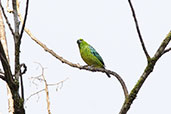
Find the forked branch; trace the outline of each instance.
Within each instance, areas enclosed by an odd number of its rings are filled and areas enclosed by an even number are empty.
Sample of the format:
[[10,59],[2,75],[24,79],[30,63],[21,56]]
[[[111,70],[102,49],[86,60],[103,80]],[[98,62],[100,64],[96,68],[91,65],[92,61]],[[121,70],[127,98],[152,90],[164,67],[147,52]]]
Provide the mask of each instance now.
[[129,109],[131,105],[135,99],[140,89],[145,81],[149,75],[153,70],[156,63],[163,54],[164,51],[169,42],[170,42],[171,38],[171,32],[169,32],[169,33],[163,41],[158,49],[155,54],[154,57],[149,60],[148,64],[145,69],[143,73],[138,81],[134,87],[131,91],[127,98],[126,98],[124,103],[121,109],[119,114],[126,114]]

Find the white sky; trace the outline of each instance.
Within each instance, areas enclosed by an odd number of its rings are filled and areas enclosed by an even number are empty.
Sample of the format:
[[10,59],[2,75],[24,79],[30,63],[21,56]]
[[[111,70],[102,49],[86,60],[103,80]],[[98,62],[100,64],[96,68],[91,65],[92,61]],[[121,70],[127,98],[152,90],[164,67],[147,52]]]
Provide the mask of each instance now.
[[[146,59],[141,47],[130,10],[127,0],[48,0],[48,2],[44,0],[30,0],[30,4],[28,18],[26,26],[28,27],[37,38],[58,54],[71,62],[85,65],[79,54],[78,47],[76,43],[76,39],[82,38],[93,46],[101,55],[105,63],[107,68],[116,72],[121,75],[130,91],[136,83],[143,71],[146,65]],[[39,62],[42,66],[46,67],[45,72],[45,76],[48,83],[55,83],[68,78],[64,83],[62,88],[56,91],[56,87],[49,87],[50,94],[51,110],[52,114],[118,114],[119,111],[124,101],[124,95],[120,85],[114,76],[110,80],[104,73],[94,73],[87,71],[76,69],[62,63],[43,50],[43,49],[30,39],[28,35],[24,34],[22,41],[21,52],[21,63],[26,63],[28,70],[24,77],[24,81],[25,97],[27,98],[33,93],[43,88],[43,84],[39,84],[38,88],[31,84],[29,78],[41,74],[41,68],[34,62]],[[167,114],[171,113],[170,107],[171,97],[171,90],[170,92],[171,82],[170,72],[171,64],[171,52],[163,56],[157,63],[153,72],[146,81],[138,94],[136,99],[127,114]],[[152,57],[166,35],[171,29],[171,17],[170,13],[171,9],[171,0],[142,0],[144,1],[134,0],[133,2],[136,12],[142,34],[148,51]],[[46,105],[45,93],[39,93],[40,98],[35,96],[25,103],[26,114],[47,114]],[[7,114],[7,105],[6,84],[0,79],[0,113]],[[7,33],[10,55],[13,56],[13,44],[9,29]],[[13,17],[9,15],[10,21]],[[22,0],[21,5],[25,4]],[[23,7],[20,9],[24,11]],[[12,63],[13,58],[11,58]]]

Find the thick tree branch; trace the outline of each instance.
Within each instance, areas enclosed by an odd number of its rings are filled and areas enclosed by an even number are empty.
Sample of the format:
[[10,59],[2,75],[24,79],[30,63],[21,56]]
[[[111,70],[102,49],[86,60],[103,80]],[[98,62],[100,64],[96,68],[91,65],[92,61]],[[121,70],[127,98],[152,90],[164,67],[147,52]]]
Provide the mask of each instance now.
[[139,37],[139,39],[141,43],[142,47],[147,59],[147,62],[150,58],[150,57],[145,46],[142,36],[140,30],[136,16],[134,8],[131,2],[131,0],[128,0],[128,2],[130,6],[134,20],[136,27],[137,32]]
[[135,99],[140,89],[145,81],[149,75],[153,70],[155,65],[158,60],[162,55],[166,47],[170,41],[171,39],[171,32],[169,32],[169,33],[163,41],[155,54],[154,57],[149,60],[148,64],[145,69],[143,73],[137,83],[134,87],[131,92],[125,100],[125,101],[121,109],[119,114],[126,114],[129,109],[131,105]]

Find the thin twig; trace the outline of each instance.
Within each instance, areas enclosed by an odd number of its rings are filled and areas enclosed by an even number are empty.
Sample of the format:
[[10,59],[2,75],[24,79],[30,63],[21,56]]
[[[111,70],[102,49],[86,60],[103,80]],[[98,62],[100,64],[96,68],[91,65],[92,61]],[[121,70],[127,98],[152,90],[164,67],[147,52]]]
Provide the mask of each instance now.
[[21,30],[20,34],[20,38],[18,39],[21,39],[24,31],[25,26],[28,13],[29,0],[27,0],[26,3],[25,14],[24,19]]
[[7,24],[13,36],[14,36],[14,33],[13,28],[12,28],[10,23],[5,13],[4,9],[2,5],[2,3],[0,3],[0,8],[1,6],[2,12],[3,14]]
[[138,23],[135,12],[134,8],[131,2],[131,0],[128,0],[128,2],[130,6],[134,20],[136,27],[137,32],[139,37],[139,39],[141,43],[142,47],[147,59],[147,62],[150,58],[150,57],[145,46],[145,44],[142,37]]
[[171,47],[165,50],[164,51],[162,54],[162,55],[170,51],[171,51]]
[[42,89],[30,95],[26,100],[27,101],[33,96],[38,94],[43,91],[45,91],[45,89]]

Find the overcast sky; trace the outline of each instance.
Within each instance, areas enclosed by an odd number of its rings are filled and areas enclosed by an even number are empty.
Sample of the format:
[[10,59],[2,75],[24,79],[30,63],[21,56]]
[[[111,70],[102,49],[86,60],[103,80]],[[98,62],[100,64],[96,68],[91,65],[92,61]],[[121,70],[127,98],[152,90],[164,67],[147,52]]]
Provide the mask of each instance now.
[[[76,42],[78,38],[82,38],[94,47],[102,57],[105,63],[106,68],[114,71],[121,75],[127,86],[129,91],[133,88],[139,78],[144,70],[146,65],[146,59],[139,41],[130,9],[127,0],[47,0],[30,0],[28,19],[26,25],[37,38],[44,43],[51,49],[64,58],[74,63],[85,65],[80,56],[78,47]],[[104,73],[95,73],[74,68],[62,63],[58,60],[46,52],[39,46],[25,33],[23,36],[21,48],[21,63],[26,63],[28,70],[24,77],[24,86],[25,98],[28,98],[32,94],[40,90],[44,87],[43,83],[36,81],[37,87],[31,82],[30,77],[34,77],[41,74],[41,69],[36,62],[40,63],[45,69],[45,77],[48,83],[56,83],[69,78],[63,84],[58,86],[58,91],[56,91],[56,86],[52,87],[49,87],[50,101],[51,105],[50,106],[52,114],[118,114],[124,101],[124,95],[119,82],[113,76],[110,80]],[[140,90],[128,113],[129,114],[167,114],[171,113],[170,107],[171,97],[171,93],[170,89],[171,85],[171,52],[163,56],[157,63],[154,69]],[[151,56],[153,56],[162,41],[171,29],[171,6],[170,8],[171,0],[132,0],[135,8],[142,35],[148,51]],[[38,95],[36,95],[30,98],[25,104],[25,109],[27,114],[47,114],[45,93],[43,92]],[[0,113],[7,114],[8,107],[7,103],[6,84],[0,79]],[[13,41],[7,26],[6,25],[8,43],[11,59],[11,65],[13,65]],[[21,1],[21,11],[24,11],[24,6],[25,2]],[[13,19],[11,14],[8,14],[11,21]],[[171,47],[171,42],[168,46]],[[5,2],[3,4],[5,8]]]

